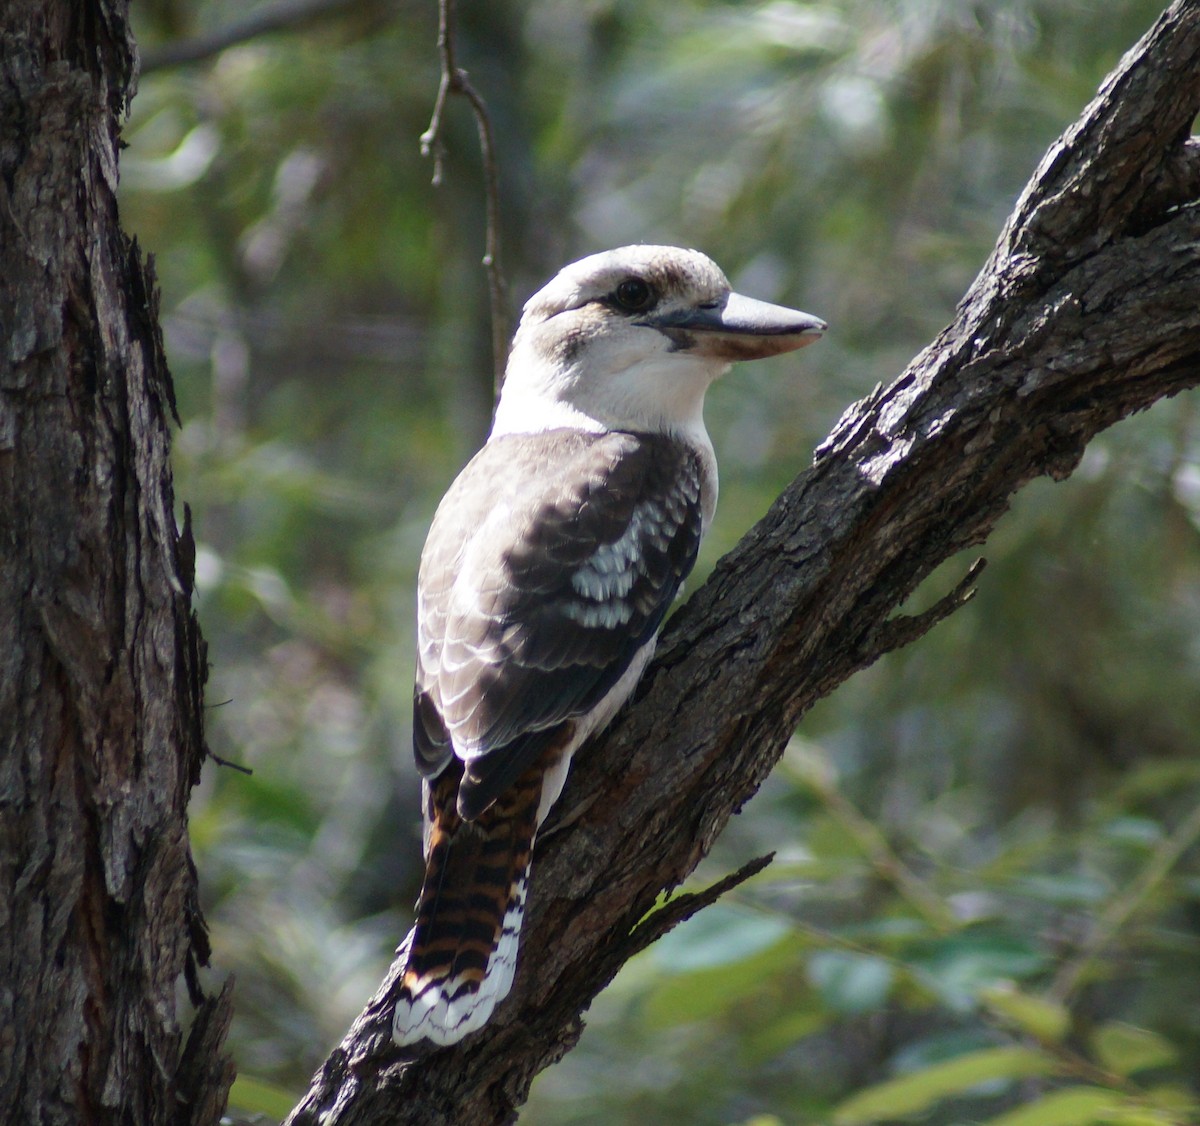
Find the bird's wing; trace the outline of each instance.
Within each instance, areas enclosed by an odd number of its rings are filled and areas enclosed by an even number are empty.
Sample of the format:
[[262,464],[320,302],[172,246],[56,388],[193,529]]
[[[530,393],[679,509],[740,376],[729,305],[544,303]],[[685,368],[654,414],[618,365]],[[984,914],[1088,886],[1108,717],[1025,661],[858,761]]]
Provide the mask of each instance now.
[[440,506],[422,557],[418,601],[418,663],[414,704],[414,744],[418,766],[427,776],[441,772],[453,752],[467,764],[458,802],[464,816],[477,816],[520,772],[558,739],[563,723],[588,714],[608,695],[638,653],[652,638],[695,559],[701,535],[702,467],[690,447],[662,435],[552,431],[540,434],[507,436],[489,443],[464,470]]

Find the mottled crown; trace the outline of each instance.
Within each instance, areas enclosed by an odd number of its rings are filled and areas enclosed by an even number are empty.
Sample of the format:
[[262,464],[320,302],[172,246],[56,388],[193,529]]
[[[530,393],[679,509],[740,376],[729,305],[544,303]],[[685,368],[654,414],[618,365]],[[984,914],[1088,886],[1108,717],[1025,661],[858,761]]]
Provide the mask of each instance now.
[[631,245],[587,256],[566,266],[545,286],[531,297],[524,307],[524,320],[543,319],[564,311],[578,308],[613,292],[622,281],[631,276],[638,276],[652,287],[664,306],[677,303],[698,304],[719,300],[730,292],[730,284],[722,270],[707,256],[696,250],[668,246]]

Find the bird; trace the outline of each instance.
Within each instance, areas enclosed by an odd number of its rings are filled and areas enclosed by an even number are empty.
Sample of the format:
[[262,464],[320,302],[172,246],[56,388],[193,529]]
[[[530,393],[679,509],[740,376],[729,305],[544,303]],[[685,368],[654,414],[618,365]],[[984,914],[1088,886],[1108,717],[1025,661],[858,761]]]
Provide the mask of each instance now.
[[413,929],[398,952],[404,959],[392,1025],[396,1044],[452,1045],[483,1026],[512,987],[537,831],[562,791],[572,757],[583,743],[610,723],[637,683],[652,656],[660,627],[692,566],[717,506],[717,460],[702,417],[705,392],[734,362],[772,356],[810,345],[827,329],[818,317],[737,294],[717,264],[698,250],[636,244],[591,255],[568,265],[528,300],[514,336],[490,435],[440,501],[419,564],[412,748],[422,781],[425,870]]

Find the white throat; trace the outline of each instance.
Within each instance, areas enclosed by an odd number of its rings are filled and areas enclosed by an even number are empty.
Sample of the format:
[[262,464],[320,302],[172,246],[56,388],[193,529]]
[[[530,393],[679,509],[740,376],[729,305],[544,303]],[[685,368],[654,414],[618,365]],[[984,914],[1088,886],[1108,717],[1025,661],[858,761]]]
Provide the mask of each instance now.
[[[621,354],[620,349],[604,349],[602,356],[585,347],[582,355],[564,364],[525,345],[519,337],[515,342],[491,433],[493,437],[516,433],[535,433],[563,427],[601,433],[612,429],[673,435],[708,449],[712,447],[702,418],[706,390],[730,365],[666,349],[648,355],[642,348],[635,354]],[[603,371],[588,370],[602,365]]]
[[580,370],[578,363],[561,367],[536,354],[533,349],[521,349],[519,336],[513,349],[489,441],[509,435],[530,434],[568,428],[601,434],[614,430],[668,435],[690,446],[701,459],[704,486],[702,490],[702,522],[706,531],[715,510],[719,482],[715,453],[703,419],[704,395],[709,385],[727,369],[728,365],[667,351],[607,370],[602,378]]

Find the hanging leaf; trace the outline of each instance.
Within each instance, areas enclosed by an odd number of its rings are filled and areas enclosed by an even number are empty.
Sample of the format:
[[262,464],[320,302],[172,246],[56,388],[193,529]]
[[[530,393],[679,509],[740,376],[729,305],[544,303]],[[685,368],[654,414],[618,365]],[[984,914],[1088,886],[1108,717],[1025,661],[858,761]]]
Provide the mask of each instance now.
[[1053,1092],[1024,1106],[986,1121],[986,1126],[1094,1126],[1110,1123],[1112,1114],[1120,1109],[1121,1097],[1111,1090],[1091,1087],[1076,1087]]
[[1064,1038],[1070,1028],[1070,1016],[1065,1007],[1058,1003],[1020,991],[1013,983],[1009,982],[981,990],[981,998],[991,1011],[1016,1026],[1020,1030],[1046,1043],[1058,1043]]
[[1178,1054],[1174,1046],[1161,1036],[1151,1031],[1113,1020],[1097,1029],[1092,1038],[1092,1044],[1097,1056],[1106,1068],[1122,1076],[1127,1076],[1136,1072],[1167,1065],[1176,1061]]
[[841,1104],[833,1117],[837,1126],[854,1126],[888,1120],[924,1111],[946,1097],[967,1091],[982,1084],[1048,1075],[1054,1071],[1054,1061],[1044,1053],[1021,1047],[987,1049],[970,1053],[872,1087],[855,1095]]

